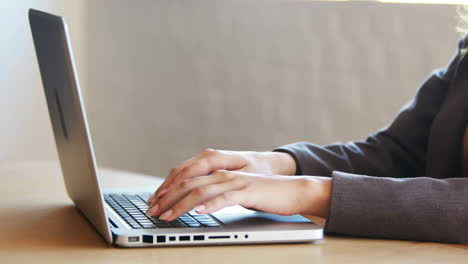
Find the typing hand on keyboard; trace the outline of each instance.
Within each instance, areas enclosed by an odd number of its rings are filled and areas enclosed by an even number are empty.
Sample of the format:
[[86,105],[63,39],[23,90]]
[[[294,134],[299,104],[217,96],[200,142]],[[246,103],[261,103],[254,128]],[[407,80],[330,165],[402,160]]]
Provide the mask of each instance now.
[[195,208],[197,213],[208,214],[228,206],[237,205],[279,215],[310,214],[323,217],[328,216],[331,194],[331,178],[310,176],[287,176],[269,175],[221,170],[218,170],[209,175],[190,178],[176,184],[164,194],[152,199],[150,204],[149,215],[170,222],[187,212]]
[[175,186],[185,180],[209,174],[221,169],[233,171],[274,175],[293,175],[296,171],[296,167],[294,159],[288,154],[279,152],[264,152],[242,151],[230,151],[206,149],[195,157],[188,160],[171,170],[167,178],[156,191],[154,195],[147,201],[151,203],[156,196],[162,196]]
[[217,221],[206,215],[191,215],[187,213],[172,221],[168,222],[155,218],[146,215],[146,211],[150,208],[145,201],[149,198],[151,194],[106,194],[104,197],[107,204],[134,229],[167,228],[179,228],[202,227],[216,227],[221,225]]

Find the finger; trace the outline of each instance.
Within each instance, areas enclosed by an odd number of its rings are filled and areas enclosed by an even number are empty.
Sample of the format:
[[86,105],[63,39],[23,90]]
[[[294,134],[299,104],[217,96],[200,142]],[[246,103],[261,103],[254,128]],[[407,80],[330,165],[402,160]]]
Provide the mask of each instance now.
[[168,207],[167,211],[162,210],[161,213],[164,212],[159,218],[167,221],[171,221],[179,217],[186,212],[192,210],[196,206],[202,204],[206,201],[211,199],[224,193],[244,188],[245,185],[240,181],[232,181],[215,184],[199,187],[195,189],[182,199],[178,202],[173,205],[174,206]]
[[[155,197],[159,196],[162,191],[162,190],[167,189],[168,185],[172,184],[175,176],[181,172],[184,169],[194,163],[213,153],[220,152],[215,150],[207,148],[198,154],[198,155],[190,159],[185,161],[175,168],[171,169],[171,170],[168,176],[161,186],[157,189],[155,193]],[[207,174],[209,173],[204,173]]]
[[[178,184],[182,183],[184,181],[195,178],[196,177],[201,177],[205,175],[207,175],[210,173],[205,173],[207,174],[203,174],[191,177],[186,177],[186,179],[178,180],[177,181],[173,180],[169,183],[167,183],[165,188],[160,190],[159,189],[159,193],[155,193],[154,196],[154,197],[149,205],[152,207],[160,200],[166,195],[172,191],[173,189],[177,189],[178,188]],[[193,162],[197,159],[193,159],[193,161],[191,162]],[[189,167],[184,167],[187,168]]]
[[236,191],[231,191],[223,193],[207,201],[200,205],[195,208],[197,213],[204,214],[209,214],[219,210],[225,207],[236,205],[241,205],[247,207],[251,207],[243,201],[247,200],[245,191],[241,190],[234,190]]
[[178,183],[186,179],[209,174],[214,171],[221,169],[235,170],[245,166],[245,160],[239,155],[229,151],[223,151],[210,149],[206,149],[200,153],[197,157],[191,159],[185,162],[176,168],[171,170],[170,174],[162,185],[157,189],[155,198],[159,196],[163,189],[169,189],[170,186]]
[[202,176],[184,181],[177,185],[176,186],[177,188],[158,200],[157,198],[150,207],[149,212],[148,210],[149,215],[156,217],[161,213],[159,212],[164,212],[171,207],[178,201],[189,194],[193,190],[202,186],[206,186],[212,184],[218,183],[224,180],[223,178],[218,175],[211,175],[209,176]]
[[173,200],[178,198],[178,197],[187,195],[191,189],[196,188],[201,185],[206,184],[212,183],[216,179],[211,176],[201,176],[196,178],[187,180],[175,186],[174,191],[166,189],[158,196],[149,204],[149,208],[147,213],[148,215],[156,217],[161,210],[162,206],[159,204],[163,204],[169,203]]
[[198,159],[191,164],[182,169],[179,173],[174,176],[168,184],[168,189],[172,185],[177,184],[184,180],[191,178],[209,174],[215,171],[222,170],[236,170],[241,168],[245,165],[245,161],[240,155],[227,151],[222,151],[216,150],[208,153],[199,159]]
[[157,193],[152,193],[154,194],[149,197],[151,198],[148,198],[146,202],[147,204],[151,204],[152,200],[153,201],[156,194]]
[[155,203],[169,191],[168,189],[164,189],[162,190],[161,190],[159,194],[154,193],[148,200],[147,202],[150,206],[150,207],[154,205],[154,203]]
[[183,162],[177,167],[171,169],[169,173],[169,174],[164,181],[157,189],[153,195],[153,199],[158,196],[159,196],[162,191],[167,188],[168,183],[169,183],[174,176],[175,175],[182,169],[184,168],[191,163],[195,161],[197,157],[193,157]]
[[[155,205],[158,201],[173,189],[179,184],[184,181],[189,180],[194,178],[196,177],[189,177],[189,178],[174,182],[167,187],[159,191],[159,193],[154,193],[147,201],[150,206],[151,207]],[[241,172],[240,170],[236,170],[235,172]],[[225,170],[218,170],[220,172]],[[201,176],[195,176],[198,177],[203,177]]]

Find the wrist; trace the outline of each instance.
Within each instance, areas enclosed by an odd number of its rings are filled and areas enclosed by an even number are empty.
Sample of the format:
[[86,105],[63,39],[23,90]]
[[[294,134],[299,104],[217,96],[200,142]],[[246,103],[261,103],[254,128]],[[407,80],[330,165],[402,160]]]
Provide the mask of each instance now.
[[332,192],[332,178],[326,177],[321,177],[311,176],[304,179],[304,181],[300,184],[299,189],[300,187],[301,198],[303,198],[304,203],[302,209],[301,214],[305,214],[317,216],[324,218],[328,218],[330,211],[331,200]]
[[272,169],[272,173],[276,175],[295,175],[296,171],[296,164],[294,158],[289,154],[282,152],[268,152],[269,158],[269,162],[270,166]]

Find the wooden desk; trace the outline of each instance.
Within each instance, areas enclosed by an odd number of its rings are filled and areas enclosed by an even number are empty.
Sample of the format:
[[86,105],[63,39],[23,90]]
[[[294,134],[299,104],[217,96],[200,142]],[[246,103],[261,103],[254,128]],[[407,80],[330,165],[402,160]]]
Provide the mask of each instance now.
[[[42,162],[12,163],[0,162],[0,175],[1,179],[0,198],[0,263],[124,263],[201,263],[205,264],[216,263],[292,263],[408,263],[468,263],[468,246],[445,244],[379,240],[329,236],[317,243],[303,244],[220,246],[131,249],[114,248],[108,245],[104,241],[75,209],[71,201],[66,195],[60,170],[57,162]],[[103,173],[101,182],[104,187],[146,186],[151,185],[156,186],[162,181],[158,178],[118,171],[109,170]]]

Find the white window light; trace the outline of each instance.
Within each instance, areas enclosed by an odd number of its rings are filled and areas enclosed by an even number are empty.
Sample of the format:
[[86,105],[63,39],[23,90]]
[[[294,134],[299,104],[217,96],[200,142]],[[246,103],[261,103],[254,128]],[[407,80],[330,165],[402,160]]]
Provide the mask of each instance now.
[[377,0],[378,2],[391,3],[411,3],[430,4],[468,4],[468,0]]
[[307,1],[328,1],[343,2],[352,1],[369,2],[373,2],[392,3],[403,3],[424,4],[453,4],[457,5],[464,4],[468,4],[468,0],[304,0]]

